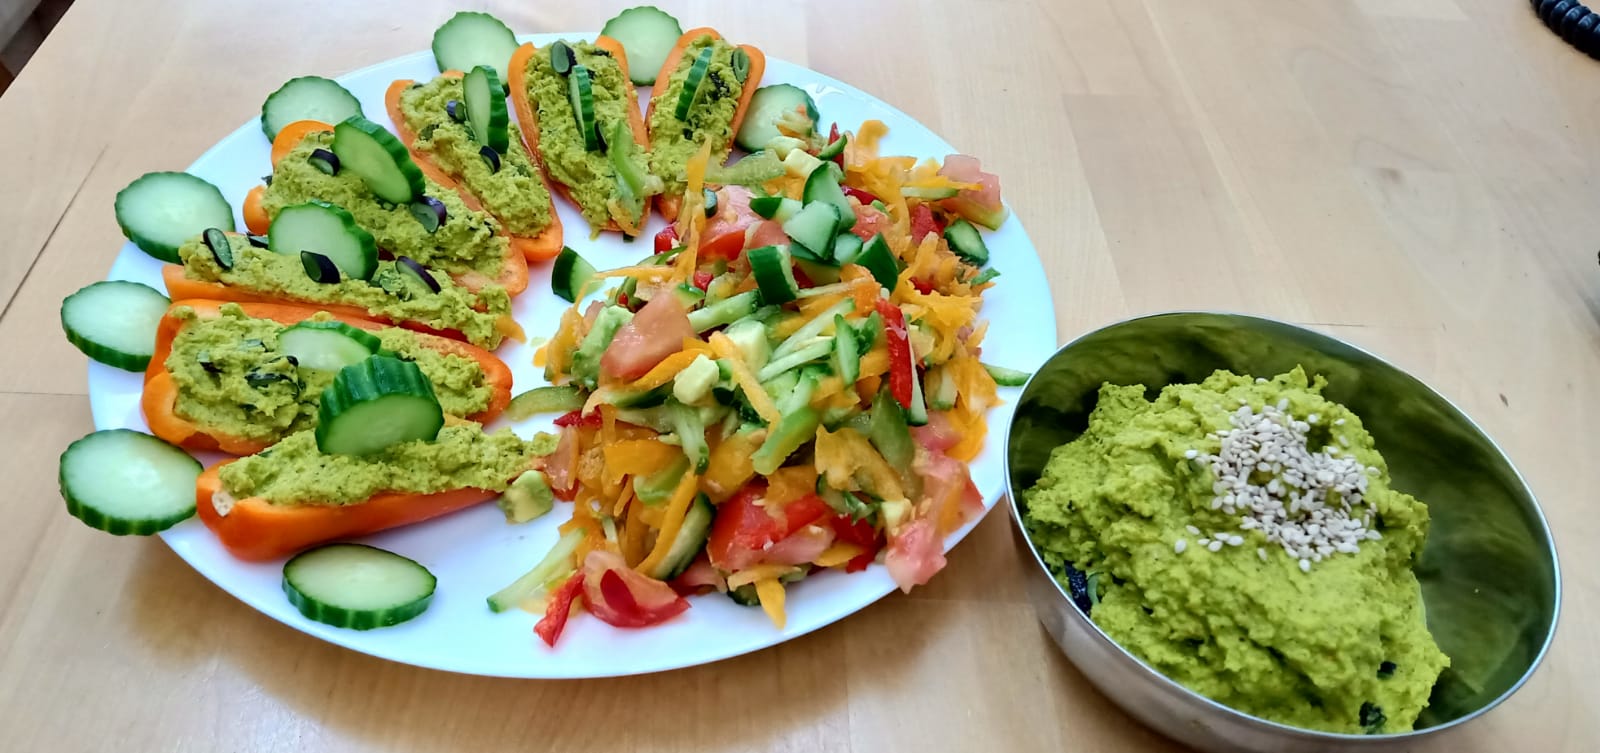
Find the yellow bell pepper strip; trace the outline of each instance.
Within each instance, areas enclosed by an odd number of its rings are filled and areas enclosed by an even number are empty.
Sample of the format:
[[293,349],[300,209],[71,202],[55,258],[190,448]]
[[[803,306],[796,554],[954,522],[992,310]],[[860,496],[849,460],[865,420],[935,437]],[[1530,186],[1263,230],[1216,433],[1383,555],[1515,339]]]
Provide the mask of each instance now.
[[734,378],[744,392],[752,407],[762,419],[770,424],[780,420],[781,415],[777,407],[743,359],[742,352],[723,332],[715,332],[709,340],[719,358],[727,362]]
[[672,381],[675,376],[701,355],[700,351],[683,350],[671,355],[659,363],[643,376],[628,385],[627,390],[632,391],[648,391]]
[[758,598],[762,608],[777,629],[782,630],[786,624],[785,602],[786,594],[784,587],[778,580],[769,578],[756,581],[755,586]]
[[813,564],[822,567],[836,567],[848,564],[852,560],[863,553],[864,549],[857,545],[846,543],[835,543],[813,560]]
[[714,503],[719,503],[733,496],[755,475],[752,456],[764,441],[766,429],[751,429],[737,432],[718,443],[712,449],[707,470],[701,479],[701,488]]
[[653,548],[650,553],[635,569],[642,573],[655,573],[669,552],[698,489],[698,476],[686,472],[676,489],[668,507]]

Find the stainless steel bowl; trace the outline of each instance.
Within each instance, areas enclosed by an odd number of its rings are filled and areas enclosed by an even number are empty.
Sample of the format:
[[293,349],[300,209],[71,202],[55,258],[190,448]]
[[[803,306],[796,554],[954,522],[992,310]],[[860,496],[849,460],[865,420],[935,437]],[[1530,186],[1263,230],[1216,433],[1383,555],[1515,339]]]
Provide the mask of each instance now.
[[[1016,537],[1033,558],[1028,590],[1041,622],[1071,661],[1114,702],[1152,728],[1200,750],[1275,753],[1401,748],[1480,716],[1517,690],[1539,665],[1553,635],[1559,609],[1559,573],[1553,541],[1532,492],[1504,454],[1467,416],[1429,387],[1372,354],[1328,336],[1269,319],[1223,313],[1169,313],[1133,319],[1098,329],[1060,348],[1026,384],[1006,439],[1007,485]],[[1078,609],[1033,548],[1021,523],[1026,503],[1019,494],[1036,483],[1052,449],[1075,438],[1084,428],[1102,382],[1152,388],[1199,381],[1218,369],[1259,376],[1277,375],[1298,365],[1328,378],[1326,396],[1358,413],[1388,463],[1394,487],[1427,503],[1433,523],[1418,569],[1431,632],[1452,662],[1435,687],[1428,707],[1412,732],[1369,736],[1336,734],[1291,727],[1232,710],[1172,682],[1115,643]]]

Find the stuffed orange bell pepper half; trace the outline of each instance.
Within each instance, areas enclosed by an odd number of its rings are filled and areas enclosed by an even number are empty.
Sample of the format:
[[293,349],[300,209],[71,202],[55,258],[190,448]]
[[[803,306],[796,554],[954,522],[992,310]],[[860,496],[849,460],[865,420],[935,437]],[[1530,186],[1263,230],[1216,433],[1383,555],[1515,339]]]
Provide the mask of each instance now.
[[649,171],[664,182],[664,193],[657,203],[666,219],[675,221],[687,186],[686,167],[691,157],[709,145],[711,164],[723,164],[731,152],[737,134],[766,68],[764,53],[750,45],[733,46],[712,28],[696,28],[684,33],[666,59],[657,78],[646,116],[650,140]]
[[509,73],[510,93],[527,149],[538,157],[562,194],[576,205],[594,233],[610,230],[636,237],[647,218],[652,197],[662,191],[662,182],[650,175],[646,155],[648,137],[630,74],[628,58],[620,42],[602,35],[592,43],[560,40],[541,48],[524,43],[511,59]]
[[242,455],[258,452],[291,434],[316,425],[321,397],[341,368],[380,352],[415,363],[429,382],[444,413],[482,423],[495,419],[509,403],[513,376],[507,366],[491,353],[466,343],[294,305],[181,299],[170,307],[158,326],[154,354],[146,371],[141,407],[154,435],[186,448]]
[[530,263],[552,259],[561,251],[563,231],[542,173],[515,124],[511,124],[501,82],[493,67],[479,66],[468,72],[448,71],[424,84],[405,79],[392,82],[386,93],[386,108],[413,160],[428,179],[441,186],[457,189],[462,200],[473,209],[486,211],[502,225],[512,246]]

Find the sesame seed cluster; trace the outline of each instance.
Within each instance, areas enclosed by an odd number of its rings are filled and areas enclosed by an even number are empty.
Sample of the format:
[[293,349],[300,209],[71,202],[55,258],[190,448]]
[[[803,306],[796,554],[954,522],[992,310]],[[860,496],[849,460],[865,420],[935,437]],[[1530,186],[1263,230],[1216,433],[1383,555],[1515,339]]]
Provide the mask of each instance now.
[[[1309,434],[1322,418],[1314,412],[1301,419],[1291,416],[1287,398],[1258,410],[1244,403],[1228,417],[1231,427],[1210,434],[1221,443],[1216,455],[1190,449],[1184,456],[1209,468],[1214,475],[1212,509],[1238,517],[1238,529],[1207,533],[1192,525],[1187,527],[1197,547],[1215,553],[1225,546],[1240,547],[1245,543],[1244,531],[1259,531],[1268,543],[1284,550],[1305,573],[1322,560],[1340,554],[1358,554],[1362,542],[1380,540],[1381,534],[1372,526],[1376,512],[1364,498],[1370,478],[1378,469],[1364,465],[1337,446],[1327,446],[1313,452],[1309,447]],[[1175,541],[1174,550],[1181,555],[1190,546],[1187,538]],[[1267,547],[1258,547],[1257,556],[1267,561]]]

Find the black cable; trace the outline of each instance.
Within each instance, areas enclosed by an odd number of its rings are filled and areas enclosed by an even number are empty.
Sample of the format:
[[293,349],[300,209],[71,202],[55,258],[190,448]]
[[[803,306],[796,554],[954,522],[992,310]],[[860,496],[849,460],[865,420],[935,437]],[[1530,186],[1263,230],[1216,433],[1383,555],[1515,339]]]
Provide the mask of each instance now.
[[1530,0],[1535,12],[1549,29],[1583,52],[1596,59],[1600,59],[1600,14],[1596,14],[1577,0]]

